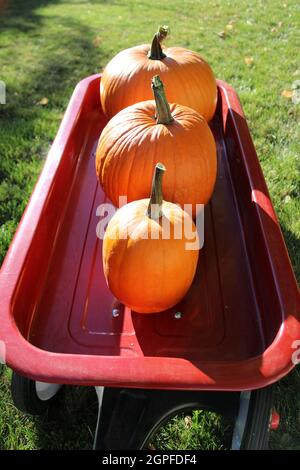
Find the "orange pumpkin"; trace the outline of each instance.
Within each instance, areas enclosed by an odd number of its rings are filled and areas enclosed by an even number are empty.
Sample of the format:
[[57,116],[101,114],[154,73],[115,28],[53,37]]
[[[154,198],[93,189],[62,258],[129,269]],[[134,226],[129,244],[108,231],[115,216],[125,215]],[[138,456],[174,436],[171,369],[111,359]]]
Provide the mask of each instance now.
[[165,169],[163,165],[157,163],[154,175],[151,198],[132,202],[124,206],[116,212],[108,224],[103,243],[103,267],[108,286],[115,297],[123,304],[140,313],[152,313],[162,311],[172,307],[180,301],[189,289],[195,274],[199,252],[199,241],[196,228],[190,216],[177,205],[163,201],[161,179]]
[[215,77],[208,63],[197,53],[181,47],[162,48],[161,43],[167,34],[167,27],[161,27],[154,37],[151,45],[141,45],[124,50],[117,54],[108,64],[105,68],[101,79],[100,92],[102,107],[106,115],[110,118],[123,109],[135,103],[151,99],[151,93],[148,85],[153,75],[159,74],[167,87],[169,102],[181,104],[192,108],[199,112],[208,122],[212,117],[215,111],[217,99],[217,90]]
[[157,75],[152,84],[155,100],[135,104],[123,110],[111,119],[100,136],[96,154],[96,169],[99,180],[107,195],[115,205],[119,207],[119,196],[127,196],[127,202],[140,199],[146,198],[150,192],[153,166],[158,162],[162,162],[168,169],[163,185],[164,193],[166,200],[182,205],[191,203],[193,216],[197,213],[196,204],[206,204],[211,196],[215,183],[217,166],[215,141],[207,123],[198,113],[190,108],[176,104],[169,105],[165,98],[163,84]]

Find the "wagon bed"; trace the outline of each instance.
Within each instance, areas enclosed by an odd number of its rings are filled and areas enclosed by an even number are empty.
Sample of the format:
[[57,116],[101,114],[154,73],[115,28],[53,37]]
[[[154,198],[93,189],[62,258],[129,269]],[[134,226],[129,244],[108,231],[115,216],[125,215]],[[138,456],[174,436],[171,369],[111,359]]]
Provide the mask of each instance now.
[[[100,218],[96,209],[102,202],[109,202],[98,183],[95,172],[95,150],[100,133],[107,122],[101,110],[99,100],[100,74],[85,79],[77,85],[44,167],[2,267],[0,276],[1,318],[0,340],[5,342],[7,363],[16,371],[34,380],[46,382],[85,385],[184,390],[247,390],[263,387],[278,380],[291,370],[295,341],[300,339],[300,304],[297,286],[282,236],[240,103],[234,90],[224,82],[218,80],[218,107],[211,125],[217,144],[218,172],[214,195],[205,210],[205,242],[200,254],[197,272],[191,288],[183,300],[168,312],[144,316],[122,307],[118,317],[111,315],[115,301],[107,286],[103,274],[101,257],[102,241],[96,235],[96,228]],[[181,312],[181,318],[176,318],[175,312]]]

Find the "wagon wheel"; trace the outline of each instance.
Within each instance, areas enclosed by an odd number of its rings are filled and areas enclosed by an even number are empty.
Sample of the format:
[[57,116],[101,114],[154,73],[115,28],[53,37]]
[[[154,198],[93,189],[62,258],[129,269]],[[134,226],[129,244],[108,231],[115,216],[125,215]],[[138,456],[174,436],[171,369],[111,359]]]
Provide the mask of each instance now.
[[109,450],[127,450],[146,449],[153,436],[161,426],[177,414],[195,409],[203,409],[230,416],[237,416],[239,404],[239,392],[230,393],[214,392],[188,392],[159,390],[105,388],[101,401],[102,405],[99,413],[94,445],[94,449]]
[[[273,388],[270,386],[265,388],[250,392],[248,392],[250,396],[248,410],[243,434],[242,436],[240,448],[242,449],[255,450],[261,450],[268,449],[268,445],[271,415],[272,411],[273,395]],[[242,405],[240,409],[241,412]]]
[[11,383],[11,392],[14,405],[21,411],[27,414],[36,415],[40,415],[44,413],[52,403],[56,400],[58,392],[62,385],[34,381],[20,375],[13,371]]
[[99,414],[94,445],[94,449],[109,450],[127,450],[146,449],[148,444],[159,428],[176,415],[195,409],[202,409],[215,412],[234,419],[234,427],[232,443],[232,449],[267,449],[272,400],[272,389],[268,388],[251,392],[182,392],[155,390],[105,389],[104,394],[101,398],[102,406],[99,410]]

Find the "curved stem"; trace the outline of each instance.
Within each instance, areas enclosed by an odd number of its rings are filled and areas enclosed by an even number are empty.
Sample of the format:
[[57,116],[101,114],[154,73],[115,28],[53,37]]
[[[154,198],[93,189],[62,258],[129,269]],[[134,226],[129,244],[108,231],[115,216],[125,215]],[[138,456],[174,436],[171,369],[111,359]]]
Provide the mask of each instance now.
[[151,194],[147,210],[147,216],[154,220],[159,219],[162,215],[163,194],[162,191],[162,180],[163,174],[166,170],[165,166],[161,163],[157,163],[155,169],[154,175],[153,176]]
[[163,83],[158,75],[157,75],[152,78],[151,86],[156,104],[156,115],[157,121],[156,119],[157,124],[161,123],[162,124],[169,124],[174,121],[171,113],[169,104],[166,98]]
[[168,26],[162,26],[154,36],[153,40],[152,41],[151,48],[148,55],[148,58],[154,60],[163,60],[166,56],[163,52],[162,50],[161,43],[166,37],[169,31],[169,30]]

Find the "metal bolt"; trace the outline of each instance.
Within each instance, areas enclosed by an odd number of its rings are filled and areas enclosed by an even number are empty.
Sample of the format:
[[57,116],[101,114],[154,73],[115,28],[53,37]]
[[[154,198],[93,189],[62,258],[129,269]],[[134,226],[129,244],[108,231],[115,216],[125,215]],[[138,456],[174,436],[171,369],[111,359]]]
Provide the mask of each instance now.
[[177,311],[174,315],[175,319],[181,319],[182,315],[183,314],[179,311]]
[[119,316],[120,314],[120,310],[116,308],[115,307],[112,311],[112,316],[115,318]]

